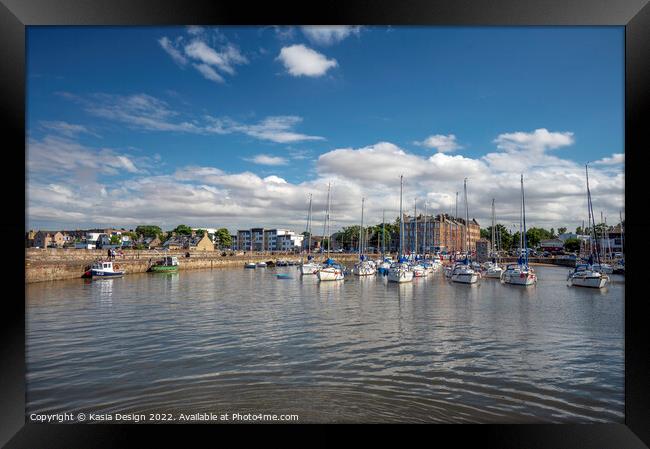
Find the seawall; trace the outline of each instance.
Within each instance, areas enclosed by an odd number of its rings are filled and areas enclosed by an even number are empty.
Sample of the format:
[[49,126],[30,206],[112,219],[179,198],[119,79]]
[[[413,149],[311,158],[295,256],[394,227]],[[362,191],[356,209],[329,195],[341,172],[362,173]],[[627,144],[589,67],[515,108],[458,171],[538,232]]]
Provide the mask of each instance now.
[[[167,255],[179,257],[179,270],[202,269],[214,269],[228,267],[243,267],[246,261],[262,262],[274,261],[278,259],[300,260],[301,256],[294,254],[239,254],[222,256],[220,251],[209,252],[191,251],[189,257],[185,257],[187,251],[173,251],[165,252],[149,250],[130,250],[124,252],[124,256],[116,256],[114,263],[126,270],[126,274],[147,272],[151,261],[156,261]],[[25,265],[25,282],[29,283],[80,278],[89,264],[98,259],[105,259],[107,255],[105,250],[67,249],[38,249],[30,248],[26,250]],[[335,254],[336,260],[344,264],[353,264],[357,259],[357,254]],[[316,255],[315,259],[320,261],[324,255]]]

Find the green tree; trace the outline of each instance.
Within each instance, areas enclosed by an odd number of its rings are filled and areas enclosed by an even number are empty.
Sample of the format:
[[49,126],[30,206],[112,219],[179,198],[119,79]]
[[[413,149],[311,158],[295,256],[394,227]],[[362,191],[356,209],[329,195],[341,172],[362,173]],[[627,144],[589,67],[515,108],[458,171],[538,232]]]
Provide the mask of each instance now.
[[340,232],[336,233],[334,237],[337,243],[342,247],[347,249],[354,250],[358,249],[360,225],[354,225],[352,226],[344,227]]
[[132,240],[134,241],[135,240],[138,238],[138,234],[135,232],[127,231],[122,233],[123,236],[127,236]]
[[178,235],[191,235],[192,231],[190,227],[186,225],[182,224],[180,224],[175,228],[171,231],[174,232]]
[[530,248],[534,248],[538,246],[541,240],[544,240],[553,238],[552,232],[546,229],[533,227],[534,228],[527,229],[526,234],[527,246]]
[[121,237],[118,235],[113,235],[110,237],[110,241],[111,245],[119,245],[121,242]]
[[558,234],[561,235],[567,232],[567,228],[565,227],[561,227],[559,228],[558,229]]
[[135,230],[136,234],[141,235],[145,237],[154,237],[159,236],[162,234],[162,230],[159,226],[149,225],[139,225],[141,226],[137,226]]
[[578,235],[583,235],[584,231],[582,227],[580,226],[579,225],[576,229],[575,233]]
[[580,250],[581,242],[581,240],[577,238],[568,238],[564,243],[564,249],[567,251],[571,252],[575,252]]
[[215,239],[220,248],[232,247],[232,237],[227,228],[221,228],[216,231],[215,235]]
[[485,229],[481,228],[480,231],[480,236],[482,239],[486,239],[491,240],[491,226]]

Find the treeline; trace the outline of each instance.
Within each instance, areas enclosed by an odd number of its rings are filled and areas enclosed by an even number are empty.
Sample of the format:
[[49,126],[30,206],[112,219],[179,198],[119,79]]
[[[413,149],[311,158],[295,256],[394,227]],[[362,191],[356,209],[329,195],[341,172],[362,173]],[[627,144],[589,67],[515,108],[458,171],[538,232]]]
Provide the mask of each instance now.
[[[151,225],[141,225],[136,227],[135,232],[127,232],[122,234],[129,235],[134,241],[140,238],[141,235],[144,238],[154,238],[156,237],[163,241],[170,237],[174,233],[177,235],[183,235],[188,236],[192,234],[192,229],[188,225],[180,224],[173,229],[165,233],[159,226]],[[214,243],[223,248],[230,247],[232,244],[232,238],[228,228],[219,228],[214,235]],[[203,235],[205,231],[204,229],[198,229],[195,235]]]

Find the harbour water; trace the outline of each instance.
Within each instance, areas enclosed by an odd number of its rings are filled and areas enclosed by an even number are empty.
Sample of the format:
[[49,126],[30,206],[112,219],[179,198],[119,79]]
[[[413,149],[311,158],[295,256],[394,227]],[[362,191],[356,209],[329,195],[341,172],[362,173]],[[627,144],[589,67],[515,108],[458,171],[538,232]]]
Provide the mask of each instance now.
[[[295,266],[248,270],[243,268],[185,271],[173,274],[132,274],[120,279],[93,281],[79,279],[26,285],[27,413],[74,412],[116,413],[121,412],[222,412],[298,414],[301,422],[442,422],[447,423],[624,422],[624,277],[613,275],[609,287],[599,290],[566,286],[567,268],[539,266],[537,287],[504,286],[498,280],[482,279],[479,285],[454,284],[445,279],[442,271],[404,285],[390,284],[382,277],[359,278],[349,275],[344,282],[320,282],[313,276],[301,277]],[[289,273],[288,279],[277,279],[277,273]]]

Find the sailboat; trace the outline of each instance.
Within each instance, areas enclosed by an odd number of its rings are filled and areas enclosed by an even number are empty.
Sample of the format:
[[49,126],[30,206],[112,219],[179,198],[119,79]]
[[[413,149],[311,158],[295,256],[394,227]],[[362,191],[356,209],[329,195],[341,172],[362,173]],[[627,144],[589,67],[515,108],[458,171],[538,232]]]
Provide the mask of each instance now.
[[414,277],[426,277],[429,272],[424,265],[424,264],[419,261],[418,240],[417,238],[418,234],[417,202],[415,198],[414,209],[414,249],[410,266],[414,274]]
[[608,274],[612,274],[614,270],[612,266],[606,262],[608,258],[607,253],[607,248],[604,243],[607,238],[607,244],[609,247],[609,239],[606,235],[607,229],[606,223],[606,219],[603,221],[603,213],[601,210],[601,224],[604,223],[604,227],[601,231],[599,250],[600,256],[600,263],[593,264],[593,268],[598,272]]
[[330,258],[331,242],[330,214],[331,182],[328,186],[326,219],[327,239],[327,258],[317,272],[317,274],[319,281],[336,281],[344,279],[344,268],[334,260]]
[[319,265],[317,263],[313,262],[313,258],[310,253],[311,245],[311,237],[312,229],[311,231],[312,209],[312,195],[310,192],[309,197],[309,206],[307,222],[307,227],[306,231],[308,234],[307,257],[307,262],[303,261],[300,266],[301,275],[315,275],[319,269]]
[[452,247],[451,252],[449,258],[451,264],[445,267],[445,276],[450,279],[454,268],[457,255],[458,225],[458,192],[456,192],[455,199],[455,206],[454,225],[453,232],[451,226],[449,228],[450,237],[452,238]]
[[509,264],[506,268],[502,275],[502,281],[507,284],[529,286],[537,283],[537,277],[533,269],[529,267],[525,218],[525,201],[524,190],[523,173],[520,180],[521,186],[521,203],[520,226],[520,253],[517,264]]
[[382,228],[381,255],[382,255],[381,260],[377,265],[377,272],[382,275],[387,275],[389,270],[392,263],[390,259],[385,257],[385,210],[382,210]]
[[482,277],[491,278],[495,278],[500,279],[503,273],[503,269],[499,265],[497,260],[498,258],[498,254],[496,249],[495,208],[495,201],[493,197],[492,204],[492,225],[491,232],[491,255],[490,253],[491,260],[485,264],[485,270]]
[[404,226],[403,221],[402,202],[403,180],[403,175],[400,175],[400,229],[399,244],[398,261],[392,264],[391,265],[388,271],[388,281],[400,283],[409,282],[413,280],[414,275],[413,271],[411,271],[406,259],[403,255],[403,232]]
[[469,218],[467,194],[467,178],[464,179],[464,195],[466,211],[465,226],[465,237],[463,242],[465,257],[462,261],[457,262],[454,266],[451,272],[451,280],[458,283],[473,284],[478,281],[479,275],[472,267],[469,255],[470,253],[469,224]]
[[[603,288],[609,282],[609,277],[603,273],[594,268],[594,256],[595,254],[597,264],[600,265],[600,256],[598,250],[595,251],[595,245],[590,245],[590,254],[587,264],[578,264],[574,270],[569,273],[567,281],[570,286],[576,286],[596,288]],[[588,215],[590,231],[590,240],[596,238],[595,229],[595,221],[593,215],[593,210],[588,178],[588,164],[586,164],[586,177],[587,191]]]
[[365,198],[362,198],[361,217],[361,223],[359,231],[359,261],[354,265],[353,270],[353,274],[360,276],[374,275],[376,271],[374,263],[366,258],[363,251],[364,247],[364,226],[363,228],[364,206]]

